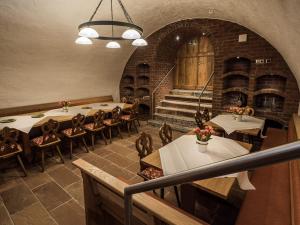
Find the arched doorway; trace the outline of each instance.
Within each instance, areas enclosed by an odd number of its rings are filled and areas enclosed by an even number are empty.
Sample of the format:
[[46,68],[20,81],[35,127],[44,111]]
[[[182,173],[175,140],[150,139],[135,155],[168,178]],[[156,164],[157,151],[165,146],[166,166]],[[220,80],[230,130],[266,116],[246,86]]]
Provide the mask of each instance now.
[[[214,70],[214,50],[213,46],[211,42],[207,36],[202,36],[193,39],[189,41],[181,46],[177,53],[176,67],[176,71],[174,81],[174,87],[180,89],[188,89],[192,90],[199,89],[204,87],[209,77]],[[212,89],[212,81],[208,88]]]

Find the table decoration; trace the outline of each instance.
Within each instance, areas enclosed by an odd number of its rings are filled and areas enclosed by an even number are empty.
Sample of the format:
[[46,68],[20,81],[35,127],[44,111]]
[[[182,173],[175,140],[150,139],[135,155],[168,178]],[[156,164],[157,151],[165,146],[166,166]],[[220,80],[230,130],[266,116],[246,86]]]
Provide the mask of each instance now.
[[214,131],[212,127],[208,126],[207,125],[204,129],[196,128],[194,131],[195,134],[197,139],[196,143],[199,145],[199,151],[202,152],[206,152],[207,150],[208,141],[211,139],[211,135],[214,134]]
[[243,121],[242,120],[242,117],[245,112],[245,108],[243,107],[230,107],[229,110],[230,113],[233,113],[235,119],[239,122]]
[[45,116],[43,113],[38,114],[32,115],[31,114],[31,118],[41,118]]
[[108,104],[104,103],[106,104],[100,104],[100,106],[108,106]]
[[11,119],[6,119],[0,120],[0,123],[11,123],[16,121],[16,119],[10,118]]
[[62,107],[62,111],[64,112],[68,112],[68,109],[71,103],[68,101],[61,101],[60,104]]
[[82,109],[92,109],[92,107],[88,106],[83,106]]

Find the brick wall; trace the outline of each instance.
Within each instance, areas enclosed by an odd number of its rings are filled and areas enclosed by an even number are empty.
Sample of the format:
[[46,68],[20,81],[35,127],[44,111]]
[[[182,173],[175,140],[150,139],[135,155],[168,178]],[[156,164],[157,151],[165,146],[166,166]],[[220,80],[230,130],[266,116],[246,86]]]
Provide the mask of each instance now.
[[[168,25],[147,38],[148,43],[148,47],[139,48],[133,53],[124,70],[123,76],[129,74],[135,77],[134,90],[138,90],[139,86],[137,82],[137,64],[146,63],[150,66],[150,72],[149,74],[150,82],[147,87],[151,95],[153,90],[175,63],[177,51],[181,45],[193,38],[204,34],[209,37],[214,47],[215,53],[215,64],[214,66],[215,74],[213,82],[213,114],[221,113],[224,109],[226,100],[226,94],[223,93],[228,83],[223,79],[226,68],[225,61],[231,58],[239,57],[249,59],[250,61],[250,68],[247,73],[248,79],[247,95],[248,93],[247,104],[250,106],[256,106],[255,101],[258,89],[269,87],[266,85],[271,84],[271,89],[284,89],[284,100],[282,112],[270,111],[257,111],[257,115],[266,117],[287,124],[291,114],[298,111],[299,91],[295,78],[284,60],[278,51],[274,48],[263,38],[244,27],[230,22],[218,20],[206,19],[189,20],[181,21]],[[155,94],[155,106],[173,87],[173,79],[171,73],[160,87]],[[248,34],[248,41],[243,43],[238,42],[238,34]],[[255,64],[255,59],[271,59],[271,63],[265,64]],[[124,88],[126,85],[121,80],[120,89],[120,93],[121,97],[125,95]],[[239,85],[238,80],[230,81],[233,85]],[[179,42],[174,38],[178,35],[180,36]],[[283,79],[277,77],[272,75],[280,75]],[[263,94],[269,91],[264,89]],[[280,81],[285,80],[285,85]],[[266,77],[261,77],[264,75],[271,75]],[[240,82],[246,82],[242,78]],[[151,105],[151,101],[145,103]],[[269,90],[271,94],[273,90]]]

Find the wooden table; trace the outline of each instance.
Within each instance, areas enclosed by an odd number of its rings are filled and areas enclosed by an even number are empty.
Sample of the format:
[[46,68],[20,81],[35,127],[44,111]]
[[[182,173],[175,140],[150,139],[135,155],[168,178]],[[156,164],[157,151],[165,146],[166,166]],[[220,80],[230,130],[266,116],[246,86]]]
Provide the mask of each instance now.
[[[231,189],[233,186],[235,182],[236,178],[232,177],[227,177],[225,178],[212,178],[203,180],[195,181],[191,184],[196,187],[200,189],[204,190],[210,193],[223,199],[227,199],[229,196]],[[159,151],[157,150],[152,153],[141,160],[141,162],[147,166],[152,166],[157,168],[162,169]],[[237,144],[238,143],[248,150],[251,151],[252,147],[252,144],[237,141]]]
[[[37,128],[39,127],[50,119],[53,119],[61,123],[71,121],[74,115],[68,115],[64,116],[47,116],[35,124],[34,124],[32,128]],[[32,158],[31,153],[30,138],[28,133],[21,132],[21,137],[23,144],[23,148],[24,154],[27,160],[30,161],[31,161]],[[48,110],[46,111],[41,111],[24,114],[22,115],[32,115],[44,113],[48,111],[50,110]],[[88,117],[93,115],[93,114],[99,110],[100,109],[91,109],[87,115]],[[131,104],[126,104],[125,102],[124,108],[123,106],[122,110],[125,110],[131,107],[133,105]],[[85,104],[83,105],[77,105],[77,107],[83,107],[89,104]],[[112,111],[110,110],[103,110],[108,113]],[[99,102],[99,104],[103,104],[103,102]]]
[[[238,130],[235,132],[240,133],[245,135],[258,136],[261,131],[261,129],[257,128],[253,129],[250,129]],[[223,128],[220,126],[210,121],[207,122],[206,121],[204,125],[213,127],[214,129],[223,130],[225,132]]]

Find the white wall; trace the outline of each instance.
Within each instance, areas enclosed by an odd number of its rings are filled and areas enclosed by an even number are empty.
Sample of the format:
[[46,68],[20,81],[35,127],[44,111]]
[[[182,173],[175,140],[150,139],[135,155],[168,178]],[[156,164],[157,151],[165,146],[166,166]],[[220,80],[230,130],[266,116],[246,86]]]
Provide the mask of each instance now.
[[[88,19],[99,0],[53,0],[49,1],[43,0],[0,0],[0,108],[48,102],[66,99],[72,99],[105,95],[111,94],[117,98],[119,81],[124,67],[133,49],[128,43],[122,42],[122,49],[116,50],[109,50],[104,47],[105,43],[100,41],[91,46],[81,46],[73,44],[77,34],[77,26]],[[250,1],[232,0],[221,1],[217,0],[133,0],[123,0],[124,4],[135,21],[144,28],[146,36],[168,24],[182,19],[207,17],[223,19],[238,23],[251,29],[267,39],[284,57],[295,75],[299,86],[300,76],[300,40],[300,0],[294,0],[283,1],[279,0],[268,1],[254,0]],[[209,8],[216,8],[214,16],[208,14]],[[106,2],[102,8],[107,9]]]

